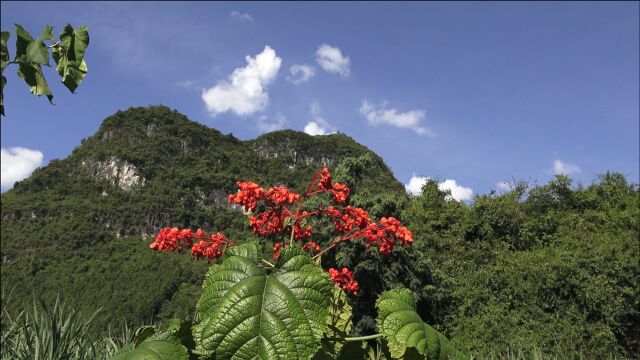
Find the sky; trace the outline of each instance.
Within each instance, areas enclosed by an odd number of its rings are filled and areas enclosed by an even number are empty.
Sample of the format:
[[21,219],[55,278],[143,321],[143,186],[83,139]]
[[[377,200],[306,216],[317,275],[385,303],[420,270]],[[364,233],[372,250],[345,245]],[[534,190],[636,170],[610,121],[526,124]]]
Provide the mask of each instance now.
[[[6,116],[0,120],[2,155],[2,191],[53,159],[65,159],[84,137],[93,136],[106,116],[133,106],[166,105],[203,124],[242,139],[252,139],[265,132],[288,128],[319,136],[336,132],[345,133],[381,156],[410,193],[417,193],[426,179],[436,179],[455,199],[469,201],[476,194],[507,190],[516,180],[540,185],[563,173],[586,185],[606,171],[619,171],[638,184],[640,155],[639,74],[639,2],[305,2],[1,2],[2,31],[12,31],[15,22],[36,36],[50,23],[57,35],[66,23],[88,26],[91,40],[86,55],[89,73],[74,95],[60,83],[54,68],[44,69],[56,103],[31,95],[11,64],[5,72],[8,82],[4,91]],[[15,33],[9,41],[9,55],[15,54]]]

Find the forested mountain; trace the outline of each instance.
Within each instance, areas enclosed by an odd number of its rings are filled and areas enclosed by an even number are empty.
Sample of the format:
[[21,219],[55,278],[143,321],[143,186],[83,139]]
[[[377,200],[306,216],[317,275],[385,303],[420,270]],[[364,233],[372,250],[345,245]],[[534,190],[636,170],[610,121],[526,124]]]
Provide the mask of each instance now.
[[[438,188],[437,181],[428,181],[419,196],[409,197],[380,157],[344,134],[311,137],[291,130],[273,132],[246,142],[191,121],[164,106],[123,110],[106,119],[96,134],[82,142],[67,159],[53,161],[2,195],[2,288],[5,293],[12,291],[8,307],[14,307],[36,296],[50,302],[59,292],[67,302],[91,311],[103,306],[106,315],[95,322],[98,333],[119,327],[125,322],[131,326],[189,315],[197,299],[207,263],[194,261],[185,254],[151,252],[148,245],[160,227],[175,226],[221,231],[237,242],[253,239],[241,210],[227,205],[227,195],[235,191],[235,181],[255,181],[266,187],[281,184],[302,192],[313,173],[326,164],[336,179],[351,186],[350,203],[367,209],[372,217],[395,216],[414,232],[414,247],[395,249],[390,260],[363,246],[338,247],[322,265],[352,268],[362,290],[353,304],[355,334],[371,333],[375,327],[373,302],[381,291],[404,285],[419,294],[418,310],[422,317],[449,336],[460,349],[478,354],[535,348],[549,354],[597,359],[616,354],[633,358],[640,355],[640,301],[639,188],[619,173],[605,173],[586,187],[560,175],[548,184],[532,187],[520,182],[506,193],[476,196],[472,204],[458,203]],[[262,243],[268,254],[271,244]]]
[[16,303],[36,295],[51,300],[60,292],[70,303],[91,309],[103,306],[112,317],[110,324],[146,322],[178,314],[185,315],[195,303],[207,264],[194,262],[187,257],[153,253],[147,246],[158,229],[165,226],[198,227],[211,231],[223,231],[233,240],[242,241],[250,234],[244,231],[245,219],[241,211],[227,205],[227,195],[236,190],[235,181],[255,181],[265,185],[282,184],[302,191],[314,172],[326,165],[333,169],[342,161],[349,164],[359,157],[366,158],[366,169],[361,169],[360,189],[375,193],[403,194],[403,188],[380,158],[347,136],[340,134],[315,137],[289,130],[274,132],[250,141],[242,141],[189,120],[184,116],[163,106],[122,110],[104,120],[97,134],[85,140],[65,159],[52,161],[2,195],[2,284],[5,291],[13,291],[11,298]]

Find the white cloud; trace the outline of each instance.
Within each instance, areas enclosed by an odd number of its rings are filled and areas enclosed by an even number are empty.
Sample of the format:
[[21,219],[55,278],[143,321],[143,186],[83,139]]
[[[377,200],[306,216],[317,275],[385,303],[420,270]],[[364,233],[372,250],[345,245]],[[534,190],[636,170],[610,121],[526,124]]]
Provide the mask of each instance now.
[[321,115],[321,107],[317,102],[313,102],[310,106],[310,112],[312,116],[312,121],[308,122],[303,131],[308,134],[313,136],[320,135],[326,135],[335,133],[335,128],[326,121]]
[[412,110],[405,112],[400,112],[394,108],[387,108],[387,103],[385,102],[379,105],[371,104],[367,100],[363,100],[359,109],[359,111],[367,120],[370,125],[378,125],[383,124],[405,129],[410,129],[419,134],[422,135],[434,136],[433,132],[426,127],[422,126],[422,122],[425,118],[425,110]]
[[416,196],[421,194],[421,190],[423,186],[430,178],[428,177],[421,176],[417,176],[413,175],[409,181],[409,183],[405,184],[405,188],[407,192],[408,193]]
[[234,10],[230,13],[230,17],[236,20],[241,21],[252,21],[254,20],[253,16],[248,13],[242,13]]
[[268,117],[264,115],[259,118],[257,122],[257,126],[260,132],[270,132],[278,130],[283,129],[287,121],[284,115],[277,113],[273,121],[269,121]]
[[[439,190],[444,191],[449,190],[451,193],[449,200],[453,199],[459,201],[471,200],[473,197],[473,190],[470,188],[461,186],[457,184],[456,180],[450,179],[446,179],[445,181],[438,183]],[[405,186],[407,193],[414,195],[420,195],[422,187],[431,177],[419,176],[414,175]]]
[[246,56],[247,67],[237,68],[229,75],[227,79],[219,81],[216,85],[203,91],[202,95],[202,99],[205,103],[210,114],[214,116],[220,113],[231,111],[238,115],[242,116],[249,115],[264,110],[268,103],[269,97],[266,88],[276,77],[281,65],[282,61],[271,47],[265,46],[264,50],[254,58]]
[[1,175],[0,173],[2,191],[7,190],[13,186],[15,182],[26,178],[38,167],[42,164],[43,156],[42,151],[19,147],[13,147],[9,148],[1,148]]
[[438,188],[442,191],[449,190],[451,191],[451,197],[458,201],[467,200],[471,200],[473,197],[473,191],[471,188],[465,187],[458,185],[456,181],[452,179],[446,179],[445,181],[438,184]]
[[350,59],[342,54],[341,50],[337,47],[333,47],[327,44],[323,44],[316,50],[316,61],[325,71],[339,74],[346,77],[350,75]]
[[309,79],[315,75],[315,71],[314,67],[307,65],[303,65],[295,64],[289,68],[289,72],[291,75],[287,77],[287,80],[297,85],[303,83],[307,82]]
[[576,174],[581,172],[581,170],[578,166],[574,164],[566,163],[560,160],[555,160],[553,164],[553,171],[555,175],[569,175]]
[[512,190],[513,190],[514,186],[513,184],[505,180],[500,180],[496,185],[497,189],[502,192],[508,192]]

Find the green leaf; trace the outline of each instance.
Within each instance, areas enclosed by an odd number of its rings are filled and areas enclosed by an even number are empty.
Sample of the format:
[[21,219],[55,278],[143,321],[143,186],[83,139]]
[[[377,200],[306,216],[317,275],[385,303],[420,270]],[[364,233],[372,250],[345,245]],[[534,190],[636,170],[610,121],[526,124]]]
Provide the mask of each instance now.
[[219,265],[210,268],[204,282],[202,295],[197,304],[197,311],[200,322],[193,327],[197,353],[217,359],[309,359],[318,350],[322,336],[325,330],[332,284],[327,274],[312,261],[309,255],[297,247],[283,249],[272,274],[268,275],[259,264],[260,259],[254,256],[252,250],[249,257],[236,255],[252,249],[259,249],[259,244],[240,246]]
[[148,336],[149,331],[145,329],[144,332],[147,337],[144,341],[134,343],[123,348],[111,357],[111,360],[189,360],[189,354],[187,349],[180,341],[174,330],[169,330]]
[[4,70],[9,63],[8,42],[8,41],[10,37],[10,33],[8,32],[3,31],[2,33],[1,31],[0,53],[0,66],[2,73]]
[[4,107],[4,97],[3,92],[4,94],[4,88],[7,82],[6,77],[3,75],[1,75],[1,81],[0,102],[0,114],[3,116],[5,116]]
[[17,23],[15,31],[17,36],[16,43],[16,60],[14,61],[27,64],[37,64],[49,66],[49,53],[44,41],[47,40],[53,40],[54,37],[52,31],[53,28],[49,25],[46,25],[42,33],[35,41],[30,34],[19,25]]
[[0,115],[5,116],[4,107],[4,88],[7,82],[7,80],[3,73],[9,62],[9,56],[7,44],[10,37],[10,32],[1,32],[0,53],[0,68],[1,66],[0,75],[1,86],[0,91]]
[[352,308],[349,304],[347,295],[341,288],[334,286],[332,290],[332,300],[327,319],[327,329],[321,343],[322,346],[320,350],[314,357],[314,359],[334,359],[339,355],[345,341],[341,340],[348,336],[352,328],[352,323],[351,319],[352,313]]
[[386,339],[391,354],[394,358],[411,359],[421,358],[430,360],[439,359],[469,359],[457,351],[443,335],[427,324],[423,322],[415,310],[416,302],[415,294],[407,289],[395,289],[382,293],[375,304],[378,311],[377,323],[378,327]]
[[40,96],[45,95],[51,103],[53,96],[49,88],[41,68],[40,64],[31,64],[19,63],[18,76],[23,79],[29,87],[30,93]]
[[89,38],[87,26],[82,26],[75,30],[71,25],[67,24],[60,35],[60,42],[53,45],[52,55],[56,64],[56,70],[61,77],[62,83],[73,93],[75,90],[84,79],[88,71],[86,63],[84,60],[85,50],[89,43]]
[[238,256],[246,258],[256,262],[260,260],[261,253],[261,249],[260,245],[256,242],[249,242],[251,243],[246,243],[238,246],[230,247],[226,250],[226,257],[234,256]]

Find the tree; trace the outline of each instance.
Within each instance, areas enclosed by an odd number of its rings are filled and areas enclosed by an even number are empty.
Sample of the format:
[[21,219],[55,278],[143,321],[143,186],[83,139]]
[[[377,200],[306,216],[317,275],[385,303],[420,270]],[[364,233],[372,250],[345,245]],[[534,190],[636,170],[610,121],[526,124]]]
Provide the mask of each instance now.
[[18,65],[17,75],[24,80],[32,94],[39,96],[45,95],[51,103],[53,96],[42,70],[42,65],[50,66],[49,55],[49,48],[56,65],[56,70],[61,78],[61,82],[73,93],[86,76],[87,72],[87,66],[84,60],[85,51],[89,44],[88,26],[81,26],[75,29],[71,25],[67,24],[59,36],[59,40],[51,45],[47,46],[44,41],[54,41],[53,27],[47,24],[40,36],[36,40],[21,25],[15,24],[16,46],[16,53],[13,61],[9,60],[8,42],[12,33],[2,30],[1,37],[1,47],[0,51],[1,69],[0,114],[5,117],[4,106],[4,88],[7,82],[4,72],[5,68],[10,64]]

